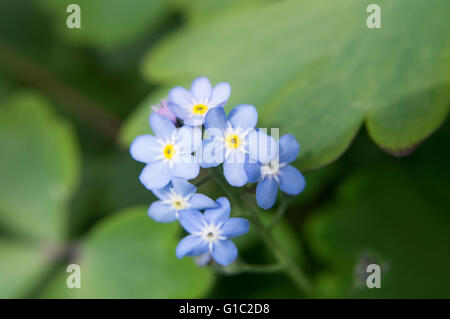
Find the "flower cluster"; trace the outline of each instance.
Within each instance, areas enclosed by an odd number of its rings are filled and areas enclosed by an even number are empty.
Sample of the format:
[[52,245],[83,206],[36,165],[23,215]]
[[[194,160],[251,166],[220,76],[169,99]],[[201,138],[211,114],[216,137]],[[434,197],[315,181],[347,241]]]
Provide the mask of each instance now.
[[204,195],[196,193],[196,187],[187,181],[197,177],[201,168],[217,167],[222,164],[224,177],[231,186],[241,187],[248,183],[257,183],[256,192],[257,204],[264,209],[270,209],[275,203],[279,187],[284,192],[291,195],[299,194],[305,187],[304,176],[294,167],[289,165],[298,155],[299,145],[292,135],[284,135],[277,141],[263,130],[256,128],[258,114],[254,105],[242,104],[237,106],[226,116],[223,106],[227,103],[231,91],[230,84],[223,82],[218,84],[213,88],[208,78],[200,77],[193,81],[190,91],[181,87],[175,87],[169,92],[167,100],[163,100],[160,107],[155,108],[149,119],[154,135],[143,135],[136,137],[131,146],[130,153],[134,159],[146,164],[140,175],[140,182],[159,199],[150,205],[148,212],[149,216],[158,222],[171,222],[177,220],[190,235],[181,240],[176,250],[176,257],[199,256],[205,261],[213,260],[224,267],[234,261],[238,254],[236,247],[230,239],[245,234],[249,229],[249,222],[242,218],[230,218],[230,201],[222,196],[215,201]]

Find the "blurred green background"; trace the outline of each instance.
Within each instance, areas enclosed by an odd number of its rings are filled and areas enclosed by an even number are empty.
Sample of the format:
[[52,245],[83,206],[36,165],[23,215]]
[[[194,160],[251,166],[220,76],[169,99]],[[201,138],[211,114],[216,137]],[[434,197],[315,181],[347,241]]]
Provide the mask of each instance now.
[[[0,298],[61,298],[201,298],[206,297],[305,298],[283,273],[228,275],[197,267],[191,259],[176,260],[175,247],[183,232],[177,224],[158,224],[147,218],[146,209],[155,198],[137,181],[142,165],[132,160],[127,149],[134,136],[149,132],[148,121],[151,105],[159,102],[173,85],[188,85],[196,76],[208,76],[213,82],[230,81],[233,92],[226,109],[247,102],[258,107],[260,127],[280,127],[280,134],[294,133],[302,147],[296,166],[306,173],[307,187],[304,193],[291,200],[284,222],[274,229],[274,237],[305,270],[314,282],[314,298],[415,298],[450,297],[450,149],[450,125],[446,121],[450,103],[450,1],[394,0],[320,0],[247,0],[128,0],[0,0]],[[254,263],[271,263],[274,258],[252,231],[236,241],[243,260]],[[367,289],[363,271],[370,262],[382,265],[382,289]],[[373,1],[381,6],[382,29],[366,28],[366,6]],[[67,289],[66,265],[73,263],[81,265],[82,289]],[[66,6],[72,2],[81,6],[81,29],[66,28]],[[221,194],[209,183],[201,185],[200,191],[214,198]],[[260,212],[268,223],[274,211]]]

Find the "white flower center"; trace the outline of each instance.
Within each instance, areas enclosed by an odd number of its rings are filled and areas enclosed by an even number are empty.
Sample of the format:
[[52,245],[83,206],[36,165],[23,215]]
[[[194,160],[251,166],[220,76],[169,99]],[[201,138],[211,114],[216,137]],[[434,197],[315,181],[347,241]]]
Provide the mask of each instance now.
[[178,211],[181,210],[187,209],[189,207],[188,200],[180,195],[175,194],[171,196],[170,201],[171,204],[174,209]]
[[263,179],[267,177],[271,178],[275,178],[278,182],[279,180],[278,176],[280,173],[280,169],[286,165],[286,163],[280,163],[278,158],[277,158],[266,164],[261,165],[260,171]]

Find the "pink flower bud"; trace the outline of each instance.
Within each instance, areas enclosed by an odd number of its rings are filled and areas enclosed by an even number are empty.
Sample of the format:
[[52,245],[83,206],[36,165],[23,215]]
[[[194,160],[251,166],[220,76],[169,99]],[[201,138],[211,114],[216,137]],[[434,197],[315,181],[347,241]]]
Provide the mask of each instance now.
[[176,116],[175,116],[167,105],[168,100],[162,100],[160,105],[154,106],[152,106],[152,110],[157,113],[167,118],[173,122],[175,125],[176,121]]

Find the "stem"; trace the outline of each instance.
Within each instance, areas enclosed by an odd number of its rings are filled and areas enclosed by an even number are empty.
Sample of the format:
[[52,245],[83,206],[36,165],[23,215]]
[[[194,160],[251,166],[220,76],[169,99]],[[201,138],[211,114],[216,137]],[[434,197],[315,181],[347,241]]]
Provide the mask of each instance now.
[[197,187],[201,186],[203,184],[212,178],[212,174],[210,174],[200,179],[195,185]]
[[274,255],[278,260],[281,265],[283,265],[287,273],[291,278],[298,288],[306,294],[309,294],[311,291],[311,284],[303,272],[276,241],[273,238],[271,233],[269,229],[264,226],[259,217],[257,213],[251,208],[249,210],[253,218],[253,222],[261,236]]
[[271,231],[278,223],[284,215],[288,206],[288,204],[287,200],[283,200],[274,217],[271,223],[268,227],[268,230]]
[[239,263],[239,268],[241,272],[260,273],[269,273],[278,272],[284,269],[283,265],[279,263],[261,265],[249,264],[242,262]]

